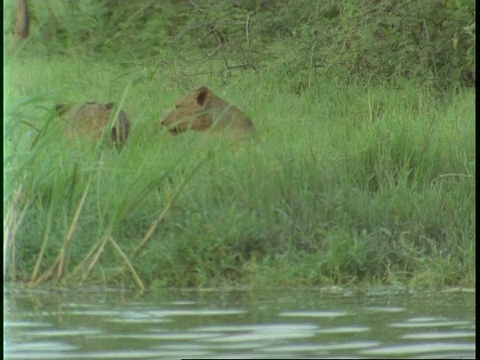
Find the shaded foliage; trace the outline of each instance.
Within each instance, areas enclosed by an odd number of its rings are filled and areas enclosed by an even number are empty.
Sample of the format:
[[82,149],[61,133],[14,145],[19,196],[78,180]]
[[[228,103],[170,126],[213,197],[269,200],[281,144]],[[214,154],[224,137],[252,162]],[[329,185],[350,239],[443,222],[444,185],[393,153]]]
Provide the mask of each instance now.
[[43,2],[32,2],[30,11],[35,29],[34,42],[41,45],[46,53],[83,52],[90,54],[121,54],[125,62],[150,59],[156,63],[186,63],[198,67],[215,61],[216,67],[228,71],[237,69],[260,70],[267,68],[281,71],[298,80],[298,90],[310,86],[321,74],[344,80],[382,83],[405,79],[413,79],[441,90],[463,86],[471,87],[475,85],[475,3],[471,0],[430,0],[419,2],[411,0],[372,0],[336,2],[332,1],[282,0],[217,1],[213,0],[145,1],[84,0],[80,1],[50,0]]

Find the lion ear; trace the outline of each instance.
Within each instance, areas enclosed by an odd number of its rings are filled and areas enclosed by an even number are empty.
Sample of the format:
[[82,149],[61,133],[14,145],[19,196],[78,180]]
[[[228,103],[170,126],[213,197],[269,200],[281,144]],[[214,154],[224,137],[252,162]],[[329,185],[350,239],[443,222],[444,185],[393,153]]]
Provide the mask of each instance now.
[[55,106],[55,110],[57,114],[62,115],[66,113],[72,106],[70,103],[70,105],[62,104],[56,104]]
[[64,104],[56,104],[55,107],[55,111],[59,112],[60,113],[64,111],[66,107],[66,105]]
[[211,95],[211,91],[208,87],[204,86],[202,86],[196,90],[196,94],[195,99],[196,103],[203,108],[204,107],[209,103]]

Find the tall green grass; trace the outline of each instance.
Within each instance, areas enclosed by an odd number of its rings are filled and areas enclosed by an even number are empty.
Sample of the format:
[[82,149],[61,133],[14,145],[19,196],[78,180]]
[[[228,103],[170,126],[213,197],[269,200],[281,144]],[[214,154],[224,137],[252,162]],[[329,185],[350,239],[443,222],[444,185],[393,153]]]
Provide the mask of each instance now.
[[[299,96],[288,79],[279,78],[277,74],[246,75],[222,85],[222,78],[197,77],[189,82],[210,85],[216,93],[243,109],[254,121],[258,135],[235,145],[220,134],[191,132],[172,137],[159,127],[160,118],[188,88],[171,81],[177,69],[151,78],[147,69],[129,70],[116,63],[54,58],[48,60],[17,59],[8,65],[6,99],[4,222],[7,278],[35,285],[50,280],[74,285],[80,282],[144,286],[312,286],[336,284],[400,284],[420,286],[470,286],[474,284],[475,246],[475,93],[466,91],[441,100],[410,85],[399,88],[368,88],[321,82]],[[52,112],[55,102],[86,101],[117,101],[131,118],[133,131],[121,153],[104,145],[66,144]]]

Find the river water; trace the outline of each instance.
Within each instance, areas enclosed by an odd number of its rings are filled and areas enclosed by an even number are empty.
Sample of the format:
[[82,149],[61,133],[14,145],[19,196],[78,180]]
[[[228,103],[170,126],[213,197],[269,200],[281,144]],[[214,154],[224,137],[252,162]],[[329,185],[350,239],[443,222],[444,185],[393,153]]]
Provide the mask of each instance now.
[[4,355],[6,359],[105,359],[262,358],[475,358],[475,292],[469,291],[410,293],[379,289],[370,292],[283,289],[263,291],[169,290],[139,295],[128,291],[97,289],[81,290],[22,290],[6,287],[4,294]]

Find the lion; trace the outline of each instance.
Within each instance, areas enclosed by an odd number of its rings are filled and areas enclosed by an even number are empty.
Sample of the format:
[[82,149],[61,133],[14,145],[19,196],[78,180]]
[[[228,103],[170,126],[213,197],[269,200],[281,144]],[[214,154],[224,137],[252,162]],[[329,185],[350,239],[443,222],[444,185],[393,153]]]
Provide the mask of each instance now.
[[[110,118],[114,107],[114,103],[100,104],[93,102],[87,102],[81,106],[60,104],[56,105],[56,110],[60,117],[65,120],[64,125],[65,136],[69,141],[74,137],[80,137],[85,138],[91,141],[97,141],[101,139],[105,128],[109,125]],[[110,132],[112,142],[118,147],[124,146],[129,134],[130,126],[128,118],[125,112],[122,109],[118,114],[117,118]]]
[[238,108],[212,93],[211,89],[205,86],[202,86],[195,89],[189,94],[176,101],[175,108],[166,114],[161,121],[161,125],[167,128],[171,134],[176,135],[186,131],[190,129],[196,131],[204,131],[209,129],[216,130],[221,130],[228,129],[236,135],[242,135],[245,133],[256,131],[252,121]]

